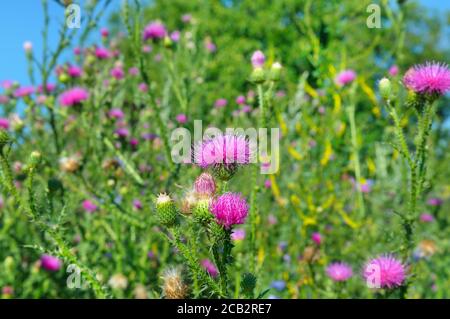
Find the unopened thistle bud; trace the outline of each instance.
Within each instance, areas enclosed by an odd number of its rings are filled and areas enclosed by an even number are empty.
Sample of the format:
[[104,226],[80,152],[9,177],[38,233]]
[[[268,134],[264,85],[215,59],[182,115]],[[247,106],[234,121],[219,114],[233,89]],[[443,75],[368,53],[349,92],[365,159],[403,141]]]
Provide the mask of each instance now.
[[194,185],[195,189],[196,192],[198,196],[203,198],[204,197],[208,198],[213,196],[215,193],[216,189],[216,185],[213,176],[212,176],[208,173],[204,172],[197,178]]
[[180,270],[175,268],[170,268],[164,272],[162,277],[163,281],[163,290],[164,296],[168,299],[183,299],[187,297],[188,288],[184,282]]
[[250,296],[253,294],[253,290],[254,290],[256,286],[257,278],[251,273],[244,273],[244,274],[241,281],[241,288],[243,292],[245,295]]
[[213,216],[209,209],[210,204],[210,200],[208,199],[200,199],[196,204],[193,210],[193,216],[195,220],[199,223],[203,225],[207,225],[211,219],[215,216]]
[[255,82],[253,83],[259,84],[263,83],[265,81],[266,75],[264,69],[261,67],[258,67],[254,68],[250,76],[250,81]]
[[231,164],[227,164],[221,165],[223,164],[217,164],[213,166],[213,174],[219,179],[223,181],[227,181],[231,179],[234,175],[238,169],[238,165],[234,163],[229,163]]
[[282,65],[278,62],[276,62],[272,64],[270,71],[270,79],[273,81],[279,81],[281,76]]
[[172,47],[173,42],[169,36],[165,36],[164,38],[164,42],[163,43],[166,48],[168,48]]
[[3,151],[3,147],[8,144],[11,143],[11,139],[8,134],[5,130],[0,130],[0,151]]
[[37,151],[33,151],[30,155],[30,166],[33,168],[37,167],[40,164],[42,157],[41,153]]
[[167,227],[169,227],[173,226],[176,222],[177,215],[177,211],[173,201],[168,194],[159,194],[156,200],[156,209],[160,223]]
[[391,81],[387,78],[382,78],[379,82],[379,90],[381,95],[383,99],[388,100],[390,97],[392,90]]

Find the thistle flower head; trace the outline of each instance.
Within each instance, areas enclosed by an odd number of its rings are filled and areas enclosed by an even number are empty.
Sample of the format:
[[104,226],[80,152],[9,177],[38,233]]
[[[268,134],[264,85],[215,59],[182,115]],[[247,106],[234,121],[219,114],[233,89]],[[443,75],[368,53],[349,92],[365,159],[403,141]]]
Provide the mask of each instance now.
[[335,81],[339,86],[343,86],[350,83],[354,81],[356,77],[356,72],[350,69],[340,72],[337,76],[336,75]]
[[144,40],[153,39],[161,39],[165,37],[167,33],[165,26],[161,22],[156,21],[149,23],[144,29],[143,36]]
[[164,226],[169,227],[173,226],[176,222],[177,215],[177,211],[173,201],[170,196],[164,193],[162,193],[157,196],[155,204],[158,217],[159,220]]
[[235,225],[244,223],[247,216],[249,208],[245,198],[243,198],[241,194],[228,192],[223,194],[211,202],[210,209],[216,219],[217,223],[223,226],[228,229]]
[[68,90],[64,92],[60,95],[60,105],[68,107],[72,106],[77,105],[81,103],[89,98],[89,94],[88,91],[82,88],[78,87],[74,87],[74,88]]
[[128,280],[126,276],[120,273],[119,273],[112,275],[108,282],[109,286],[110,286],[114,289],[123,290],[127,288],[128,286]]
[[375,280],[375,284],[379,284],[379,288],[394,288],[400,286],[404,283],[406,276],[406,268],[404,264],[400,261],[391,255],[382,255],[369,261],[364,267],[363,274],[364,278],[368,281]]
[[213,277],[217,277],[219,273],[217,268],[214,264],[213,262],[208,259],[203,259],[201,262],[202,267]]
[[442,95],[450,90],[450,70],[447,64],[435,62],[426,62],[425,64],[417,65],[409,69],[405,74],[403,80],[404,85],[409,89],[419,94],[433,94]]
[[336,263],[332,263],[327,267],[326,272],[327,274],[332,280],[337,281],[345,281],[349,279],[353,274],[351,266],[345,263],[341,262],[334,262]]
[[57,271],[62,267],[62,263],[61,260],[56,257],[49,255],[45,254],[41,256],[40,260],[40,264],[42,268],[48,271]]
[[211,197],[215,194],[216,188],[216,184],[212,175],[208,174],[210,173],[203,172],[200,176],[198,176],[194,184],[195,192],[201,197]]
[[177,268],[169,268],[164,272],[162,276],[163,282],[163,290],[164,296],[168,299],[182,299],[186,298],[188,292],[188,288],[184,282],[182,276],[181,271]]
[[257,50],[252,54],[251,61],[253,67],[255,68],[259,68],[264,66],[265,60],[265,56],[263,52],[259,50]]

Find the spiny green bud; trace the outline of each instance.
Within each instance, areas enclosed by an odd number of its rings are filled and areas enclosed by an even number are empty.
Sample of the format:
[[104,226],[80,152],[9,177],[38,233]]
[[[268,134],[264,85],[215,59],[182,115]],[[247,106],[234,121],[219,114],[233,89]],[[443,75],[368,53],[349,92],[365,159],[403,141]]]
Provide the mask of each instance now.
[[209,223],[209,222],[213,217],[212,213],[209,210],[210,200],[208,199],[201,199],[199,200],[198,200],[194,208],[193,212],[193,216],[196,221],[201,224],[205,225]]
[[272,64],[270,71],[270,79],[273,81],[279,81],[281,76],[282,66],[279,62],[276,62]]
[[37,151],[33,151],[30,155],[30,163],[31,167],[35,167],[39,165],[41,161],[42,157],[41,153]]
[[388,100],[390,97],[392,90],[391,81],[387,78],[382,78],[379,82],[379,90],[381,95],[383,99]]
[[244,273],[241,282],[241,288],[244,294],[247,295],[252,295],[254,290],[256,286],[257,278],[251,273]]
[[255,82],[253,83],[259,84],[263,83],[265,81],[266,75],[264,69],[260,67],[256,67],[258,68],[254,68],[250,76],[250,81]]
[[171,37],[166,36],[164,37],[164,41],[163,43],[166,48],[170,48],[171,47],[173,43],[171,39],[169,38]]
[[58,78],[58,79],[61,83],[65,83],[69,81],[69,76],[65,73],[61,73]]
[[213,166],[213,174],[219,179],[223,181],[227,181],[231,179],[234,175],[238,169],[238,165],[235,163],[232,163],[228,164],[217,164]]
[[10,143],[11,141],[11,139],[8,134],[5,130],[0,130],[0,151],[2,151],[4,146]]
[[171,227],[176,224],[177,215],[177,211],[173,201],[170,197],[169,195],[162,193],[163,194],[159,194],[156,200],[156,209],[158,216],[158,218],[161,224],[167,227]]
[[225,240],[229,235],[222,225],[217,224],[219,223],[213,222],[209,224],[209,231],[211,235],[215,242],[221,242]]

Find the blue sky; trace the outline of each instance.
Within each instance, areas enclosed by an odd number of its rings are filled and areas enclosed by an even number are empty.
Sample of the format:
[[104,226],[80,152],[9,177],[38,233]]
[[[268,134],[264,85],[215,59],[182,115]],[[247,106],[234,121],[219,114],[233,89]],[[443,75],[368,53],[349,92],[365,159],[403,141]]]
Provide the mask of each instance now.
[[[2,1],[0,8],[0,81],[5,79],[16,80],[24,84],[28,84],[27,69],[27,64],[23,49],[23,41],[31,41],[34,47],[33,51],[39,54],[42,50],[42,39],[41,34],[44,18],[40,0],[15,0],[13,1]],[[57,4],[52,0],[48,0],[49,4],[49,11],[51,20],[50,33],[50,47],[54,48],[57,42],[58,36],[58,24],[63,21],[64,11],[62,7]],[[428,7],[439,10],[450,10],[450,1],[444,0],[420,0],[420,2]],[[108,14],[114,10],[118,9],[122,1],[118,0],[113,0],[112,4],[103,17],[100,25],[106,25]],[[73,1],[79,3],[84,3],[84,1]],[[100,36],[96,34],[93,36]]]

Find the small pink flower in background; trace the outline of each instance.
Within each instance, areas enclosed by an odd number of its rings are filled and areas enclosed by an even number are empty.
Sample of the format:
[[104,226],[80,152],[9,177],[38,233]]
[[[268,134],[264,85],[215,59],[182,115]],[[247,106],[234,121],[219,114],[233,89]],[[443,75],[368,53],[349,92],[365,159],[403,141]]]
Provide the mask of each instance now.
[[37,96],[36,100],[37,104],[45,104],[45,103],[47,100],[47,96],[45,95],[40,95],[38,96]]
[[194,188],[196,193],[201,196],[210,197],[211,197],[215,194],[216,188],[215,180],[211,174],[204,172],[203,171],[197,178],[194,184]]
[[340,72],[335,78],[335,82],[340,86],[343,86],[348,84],[354,81],[356,77],[356,75],[355,71],[354,71],[350,69]]
[[280,90],[276,92],[276,97],[278,98],[282,98],[286,96],[286,92],[282,90]]
[[264,66],[265,60],[265,56],[262,51],[258,50],[253,53],[251,58],[251,62],[253,66],[253,68],[259,68]]
[[276,217],[277,216],[275,216],[272,214],[271,213],[268,217],[268,221],[269,225],[274,225],[278,223],[278,221]]
[[56,257],[49,255],[45,254],[41,256],[40,261],[41,267],[46,270],[49,271],[55,272],[61,269],[62,265],[62,264],[61,260]]
[[147,25],[144,29],[143,36],[144,40],[153,39],[161,39],[165,37],[167,33],[165,26],[160,22],[156,21],[155,21]]
[[28,41],[27,41],[23,43],[23,47],[26,53],[31,53],[32,49],[33,49],[33,45],[32,42]]
[[88,91],[82,88],[78,87],[74,87],[74,88],[68,90],[62,93],[59,98],[60,104],[67,107],[69,106],[73,106],[81,103],[89,98],[89,94]]
[[123,119],[124,117],[124,112],[119,108],[112,108],[108,113],[109,117],[116,119]]
[[142,202],[138,199],[134,199],[133,202],[133,208],[136,210],[141,210],[143,207]]
[[217,108],[221,108],[226,106],[228,102],[226,99],[222,98],[216,100],[214,105],[216,109]]
[[185,114],[181,113],[182,114],[178,114],[176,117],[176,121],[180,124],[184,124],[187,123],[188,118],[187,117]]
[[428,213],[424,213],[420,215],[420,221],[426,223],[433,222],[434,220],[434,216]]
[[213,53],[217,50],[216,46],[211,40],[207,40],[205,44],[205,47],[208,52]]
[[136,67],[131,67],[130,69],[129,67],[128,73],[129,75],[133,75],[134,76],[139,74],[139,69]]
[[321,115],[325,114],[326,110],[324,106],[320,106],[318,109],[319,114],[323,114]]
[[[48,92],[52,92],[56,89],[56,85],[52,83],[47,83],[46,87],[46,91]],[[44,93],[43,85],[39,85],[37,88],[37,92],[40,93]]]
[[121,128],[116,129],[115,134],[120,137],[123,137],[124,138],[129,136],[130,134],[128,129],[124,127],[119,127]]
[[427,202],[428,205],[433,206],[441,206],[443,204],[443,200],[439,198],[429,198]]
[[266,188],[271,188],[271,186],[272,184],[270,179],[266,179],[264,182],[265,189]]
[[101,28],[100,32],[101,34],[101,36],[105,38],[109,36],[109,30],[106,28]]
[[183,15],[182,15],[181,19],[183,23],[187,23],[191,22],[192,18],[192,15],[190,14],[185,14]]
[[317,232],[315,232],[311,235],[311,239],[318,245],[322,245],[321,244],[323,240],[323,239],[321,234]]
[[105,48],[104,48],[99,47],[95,49],[95,56],[99,59],[108,59],[110,56],[111,55],[109,51]]
[[431,62],[426,62],[425,64],[417,65],[409,69],[405,74],[403,81],[404,85],[409,89],[417,93],[425,94],[437,94],[442,95],[450,90],[450,71],[447,65],[443,63]]
[[249,105],[243,105],[241,109],[241,112],[244,113],[250,113],[252,109]]
[[0,95],[0,104],[6,104],[10,101],[9,100],[8,96],[4,95]]
[[208,259],[203,259],[201,262],[201,266],[208,272],[211,277],[217,277],[219,273],[217,268],[216,267],[213,262],[212,262]]
[[96,205],[90,200],[87,199],[82,202],[82,206],[85,211],[89,213],[93,213],[94,212],[98,209],[97,205]]
[[246,201],[241,194],[235,193],[224,193],[213,201],[210,206],[210,210],[216,218],[217,223],[223,226],[228,229],[235,225],[244,223],[246,218],[248,214],[249,207]]
[[147,84],[143,83],[140,83],[138,86],[139,91],[143,92],[144,93],[148,91],[148,87]]
[[329,265],[326,270],[327,275],[333,280],[339,282],[348,280],[353,274],[352,269],[348,264],[341,262],[336,262]]
[[6,90],[8,90],[12,88],[14,84],[13,85],[13,81],[7,80],[5,80],[1,82],[1,87]]
[[139,140],[136,138],[131,138],[129,142],[131,147],[134,149],[136,149],[139,143]]
[[176,30],[177,31],[173,31],[170,35],[171,40],[175,42],[178,42],[180,39],[181,34],[180,31]]
[[391,255],[383,255],[378,257],[371,260],[364,266],[363,275],[367,282],[371,284],[379,285],[380,288],[394,288],[400,286],[404,283],[406,276],[406,268],[401,262]]
[[243,228],[237,228],[239,229],[234,229],[231,234],[231,239],[235,241],[240,241],[245,239],[246,232],[245,231]]
[[245,96],[241,95],[236,98],[236,102],[238,105],[242,105],[245,104],[246,101]]
[[75,78],[81,77],[82,73],[82,69],[80,67],[71,65],[67,67],[67,72],[70,77]]
[[23,86],[25,87],[20,87],[15,90],[13,96],[14,94],[14,97],[18,98],[22,97],[29,96],[35,92],[34,87],[30,86]]
[[0,118],[0,129],[8,130],[10,126],[10,123],[8,118]]
[[123,70],[122,67],[115,67],[110,71],[111,77],[112,75],[115,79],[120,80],[124,78],[124,74],[125,75]]
[[388,75],[394,76],[398,75],[399,71],[399,69],[397,65],[392,65],[389,69],[388,73],[390,74]]
[[73,50],[73,53],[76,55],[80,55],[82,52],[81,48],[77,47],[76,46]]
[[142,49],[143,52],[146,53],[150,53],[152,51],[152,47],[149,45],[144,45]]

